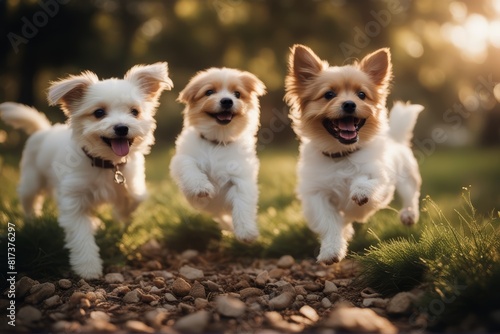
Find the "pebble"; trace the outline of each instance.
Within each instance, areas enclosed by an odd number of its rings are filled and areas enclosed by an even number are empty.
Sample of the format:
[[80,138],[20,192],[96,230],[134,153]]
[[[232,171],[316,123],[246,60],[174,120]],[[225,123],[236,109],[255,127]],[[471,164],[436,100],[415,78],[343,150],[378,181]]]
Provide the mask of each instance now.
[[243,289],[239,292],[242,299],[246,299],[250,297],[256,297],[264,295],[264,293],[261,289],[250,287]]
[[166,301],[170,302],[174,302],[178,300],[177,299],[174,295],[170,293],[166,293],[164,296]]
[[364,298],[362,304],[365,307],[369,307],[386,308],[388,303],[389,299],[377,298]]
[[303,285],[298,285],[294,287],[296,294],[305,296],[306,294],[307,296],[307,292]]
[[90,319],[109,322],[111,320],[109,315],[106,313],[102,311],[94,311],[90,312]]
[[73,284],[72,283],[69,279],[60,279],[58,282],[58,286],[62,289],[66,290],[72,287]]
[[207,287],[209,291],[214,292],[218,292],[222,291],[220,285],[212,281],[208,280],[204,282]]
[[190,261],[198,257],[199,256],[199,252],[197,250],[189,249],[181,253],[180,257],[185,260]]
[[387,304],[387,308],[386,309],[389,314],[395,315],[410,314],[413,304],[414,297],[411,293],[407,292],[401,292],[397,294],[392,298],[391,298]]
[[52,283],[47,283],[38,284],[33,286],[30,290],[30,294],[29,296],[25,298],[26,303],[36,304],[46,299],[51,296],[55,293],[55,285]]
[[54,295],[54,296],[47,298],[44,302],[44,306],[47,308],[51,308],[59,305],[60,303],[61,305],[61,300],[59,295]]
[[205,288],[202,284],[197,281],[195,281],[190,290],[189,295],[195,298],[206,298],[206,295]]
[[81,299],[86,297],[86,294],[82,292],[76,291],[70,296],[70,297],[68,302],[72,305],[79,305]]
[[66,332],[64,333],[71,332],[80,332],[81,326],[79,322],[74,321],[70,321],[60,320],[61,321],[57,321],[52,327],[53,332]]
[[42,312],[36,308],[30,305],[28,305],[20,308],[17,312],[17,319],[21,322],[26,325],[29,325],[37,321],[41,320],[42,316]]
[[16,296],[17,298],[21,298],[25,296],[31,289],[34,286],[39,284],[39,282],[32,279],[26,276],[24,276],[16,282],[15,287],[16,285]]
[[[81,327],[81,332],[106,332],[113,333],[118,331],[118,328],[113,324],[107,321],[102,320],[98,319],[88,319],[86,324],[82,329]],[[72,329],[61,330],[61,332],[80,332],[79,327],[78,328],[77,326],[78,330],[70,330]]]
[[250,285],[247,280],[242,280],[240,281],[234,285],[234,289],[237,290],[239,290],[250,287]]
[[255,280],[255,284],[259,287],[265,287],[266,283],[268,282],[270,278],[269,273],[267,270],[265,270],[258,274]]
[[311,301],[318,301],[322,298],[319,295],[315,294],[309,294],[306,296],[306,300]]
[[276,297],[272,298],[269,302],[269,306],[271,310],[282,310],[288,308],[293,303],[295,299],[295,295],[289,291],[285,291]]
[[128,320],[125,324],[125,328],[131,331],[132,332],[153,333],[155,332],[153,328],[148,326],[142,322],[141,321],[133,320]]
[[274,279],[278,279],[282,277],[284,273],[284,270],[280,268],[275,268],[269,271],[269,277]]
[[391,334],[395,334],[398,333],[398,329],[388,320],[378,315],[370,309],[364,309],[352,307],[340,307],[334,309],[329,315],[327,319],[323,322],[322,327],[343,331],[356,332],[360,333],[363,332]]
[[286,269],[290,268],[295,264],[295,260],[292,256],[288,255],[284,255],[278,260],[277,265],[280,268]]
[[136,289],[133,290],[129,292],[124,295],[123,300],[126,303],[138,303],[140,300],[140,295],[138,290]]
[[186,265],[179,269],[179,274],[188,280],[193,280],[191,281],[197,280],[201,280],[204,276],[204,275],[203,271]]
[[265,312],[264,316],[267,322],[273,327],[277,329],[281,332],[300,332],[304,329],[304,325],[303,324],[291,323],[283,319],[283,317],[277,312],[273,311],[271,312]]
[[368,287],[364,289],[360,292],[361,297],[366,298],[376,298],[381,297],[381,294],[376,292],[374,289]]
[[302,307],[301,307],[299,311],[300,313],[312,321],[315,322],[319,320],[319,316],[317,313],[311,306],[306,305]]
[[324,297],[321,301],[321,303],[322,307],[326,308],[330,308],[332,305],[332,303],[328,298]]
[[316,292],[321,290],[322,286],[320,284],[314,283],[308,283],[304,285],[304,287],[307,291]]
[[337,292],[338,290],[338,288],[335,283],[331,282],[332,281],[325,280],[325,285],[323,291],[324,294],[329,294],[333,292]]
[[209,313],[203,310],[183,317],[178,320],[174,325],[174,329],[180,332],[191,333],[203,333],[209,322]]
[[111,284],[115,283],[119,283],[119,284],[124,282],[124,278],[122,274],[120,273],[109,273],[105,275],[104,279],[106,283]]
[[232,297],[226,296],[219,296],[216,300],[216,308],[219,313],[224,316],[229,317],[237,318],[243,315],[246,309],[245,303],[238,299]]
[[162,323],[164,319],[168,316],[168,312],[166,309],[162,308],[158,308],[153,310],[145,312],[144,317],[147,323],[156,328],[162,327]]
[[175,295],[179,297],[183,297],[189,294],[189,293],[191,289],[191,285],[182,278],[178,277],[173,283],[172,286],[172,290]]
[[195,308],[198,309],[204,309],[209,303],[207,299],[200,298],[196,298],[194,302]]

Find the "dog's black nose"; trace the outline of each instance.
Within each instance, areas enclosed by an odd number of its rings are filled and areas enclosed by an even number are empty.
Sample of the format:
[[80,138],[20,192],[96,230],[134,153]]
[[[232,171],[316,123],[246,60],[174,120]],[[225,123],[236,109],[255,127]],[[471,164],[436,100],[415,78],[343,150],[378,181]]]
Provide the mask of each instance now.
[[224,98],[220,100],[221,107],[224,109],[230,109],[233,105],[233,100],[229,98]]
[[128,133],[129,128],[127,126],[123,125],[117,125],[115,126],[114,127],[114,131],[117,136],[122,136],[122,137],[127,135]]
[[356,105],[353,101],[347,100],[349,101],[345,101],[342,105],[342,110],[347,113],[353,113],[356,109]]

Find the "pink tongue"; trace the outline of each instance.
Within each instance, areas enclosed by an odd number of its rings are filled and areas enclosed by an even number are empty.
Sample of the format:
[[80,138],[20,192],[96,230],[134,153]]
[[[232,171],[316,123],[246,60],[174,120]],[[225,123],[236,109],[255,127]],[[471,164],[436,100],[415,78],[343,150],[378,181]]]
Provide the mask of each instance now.
[[119,156],[126,156],[129,152],[129,143],[127,139],[111,139],[111,147],[114,153]]
[[345,139],[349,140],[354,139],[357,135],[355,131],[346,131],[342,130],[341,132],[340,130],[340,136]]
[[340,130],[347,131],[355,132],[356,130],[353,118],[343,118],[345,119],[340,119],[338,122],[338,126]]
[[217,119],[221,121],[226,121],[231,120],[233,115],[232,114],[231,112],[221,112],[216,114]]

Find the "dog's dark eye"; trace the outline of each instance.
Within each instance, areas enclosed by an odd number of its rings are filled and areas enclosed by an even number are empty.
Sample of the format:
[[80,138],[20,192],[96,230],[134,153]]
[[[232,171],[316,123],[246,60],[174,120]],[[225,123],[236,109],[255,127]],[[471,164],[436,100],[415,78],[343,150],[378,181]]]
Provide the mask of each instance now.
[[332,91],[328,91],[324,94],[324,98],[328,100],[330,100],[336,97],[336,94]]
[[215,93],[214,90],[207,90],[205,93],[206,96],[209,96]]
[[98,109],[94,111],[93,114],[95,117],[95,118],[99,119],[105,116],[106,114],[105,110],[101,109]]
[[361,91],[357,93],[358,98],[361,98],[359,99],[364,100],[366,98],[366,94],[363,92]]
[[134,109],[131,110],[131,114],[135,117],[137,117],[139,115],[139,111],[138,110],[134,108]]
[[241,95],[239,91],[235,91],[234,94],[235,97],[239,99]]

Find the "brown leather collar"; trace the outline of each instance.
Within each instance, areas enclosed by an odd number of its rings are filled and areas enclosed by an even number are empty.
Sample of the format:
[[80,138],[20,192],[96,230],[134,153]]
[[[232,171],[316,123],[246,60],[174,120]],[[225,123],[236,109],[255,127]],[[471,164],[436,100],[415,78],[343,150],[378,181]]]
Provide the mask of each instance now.
[[225,142],[214,140],[209,139],[204,136],[204,135],[200,133],[200,138],[201,138],[217,146],[220,145],[225,146],[232,143],[233,142]]
[[335,153],[322,152],[323,155],[330,158],[334,159],[346,157],[353,153],[354,153],[360,150],[360,148],[359,147],[352,151],[335,152]]
[[93,167],[97,167],[105,169],[113,169],[117,167],[118,166],[123,165],[127,162],[126,161],[118,164],[116,166],[112,161],[108,160],[105,160],[101,158],[92,156],[82,147],[82,149],[85,154],[91,161],[91,163]]

